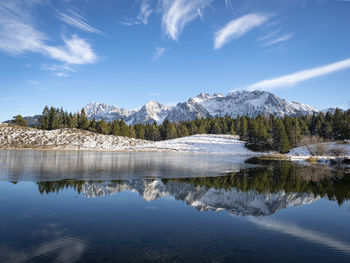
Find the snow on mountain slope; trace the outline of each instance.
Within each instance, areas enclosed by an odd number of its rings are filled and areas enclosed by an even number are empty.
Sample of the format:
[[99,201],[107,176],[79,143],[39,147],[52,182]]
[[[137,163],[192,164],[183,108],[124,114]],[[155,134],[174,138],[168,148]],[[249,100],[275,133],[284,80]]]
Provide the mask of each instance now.
[[97,103],[91,102],[84,107],[87,116],[91,119],[101,120],[103,118],[107,121],[112,121],[118,119],[125,119],[133,113],[135,112],[133,111],[129,111],[123,108],[121,108],[121,109],[116,106],[112,106],[102,103]]
[[249,215],[256,216],[267,216],[275,213],[290,206],[299,206],[312,203],[321,197],[316,197],[312,194],[300,193],[288,193],[281,191],[274,193],[262,193],[252,190],[246,192],[240,191],[234,188],[230,189],[220,189],[201,187],[188,183],[183,183],[175,181],[170,181],[165,184],[161,179],[138,179],[119,182],[86,182],[82,188],[82,194],[88,197],[92,198],[100,196],[111,195],[119,192],[130,191],[139,193],[146,201],[153,201],[165,197],[173,197],[177,200],[181,200],[200,211],[220,211],[225,210],[231,214],[247,216]]
[[88,117],[98,119],[104,118],[109,121],[123,118],[128,124],[145,123],[151,123],[153,122],[162,123],[166,118],[173,122],[193,120],[196,118],[204,118],[221,116],[222,117],[228,115],[234,117],[245,115],[253,117],[260,115],[268,115],[272,114],[279,117],[287,115],[306,115],[319,112],[319,110],[308,105],[297,102],[289,102],[276,96],[270,92],[262,91],[238,91],[232,92],[225,96],[221,94],[216,94],[212,95],[202,93],[195,97],[190,99],[186,102],[179,103],[175,106],[166,106],[157,102],[151,101],[146,104],[139,110],[130,111],[113,106],[99,103],[89,103],[85,108]]
[[289,102],[279,98],[271,93],[262,91],[255,91],[251,92],[243,91],[229,93],[226,97],[218,96],[214,96],[205,100],[200,104],[213,116],[222,116],[229,115],[233,117],[245,115],[254,117],[260,114],[264,115],[268,115],[272,114],[276,116],[282,117],[286,115],[309,114],[313,112],[318,112],[318,110],[307,105],[295,102]]
[[135,112],[131,117],[126,119],[127,122],[133,124],[142,123],[146,123],[150,124],[154,122],[154,121],[160,124],[164,121],[167,116],[168,116],[169,112],[172,108],[171,106],[165,106],[157,102],[153,101],[150,101],[144,105],[140,110]]

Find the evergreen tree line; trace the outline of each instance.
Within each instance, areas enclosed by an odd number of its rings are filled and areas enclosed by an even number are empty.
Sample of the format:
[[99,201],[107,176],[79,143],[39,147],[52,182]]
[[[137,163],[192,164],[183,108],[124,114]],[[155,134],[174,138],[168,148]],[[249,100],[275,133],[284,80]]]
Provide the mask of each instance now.
[[[127,125],[123,119],[107,122],[103,119],[98,121],[94,119],[90,121],[87,117],[84,109],[75,114],[69,113],[61,109],[46,106],[42,112],[40,129],[50,130],[64,128],[77,128],[107,135],[125,136],[135,138],[156,141],[177,138],[197,134],[224,134],[239,135],[241,140],[246,142],[246,146],[252,150],[261,151],[267,151],[274,150],[283,153],[288,152],[291,148],[306,144],[324,141],[350,139],[350,110],[344,112],[338,109],[332,114],[328,112],[325,114],[321,113],[310,116],[302,116],[278,118],[272,115],[268,116],[259,116],[252,118],[245,116],[240,116],[233,118],[228,116],[202,119],[196,119],[192,121],[171,122],[166,119],[160,126],[156,123],[146,124]],[[14,123],[21,125],[23,121],[20,115],[14,119]]]

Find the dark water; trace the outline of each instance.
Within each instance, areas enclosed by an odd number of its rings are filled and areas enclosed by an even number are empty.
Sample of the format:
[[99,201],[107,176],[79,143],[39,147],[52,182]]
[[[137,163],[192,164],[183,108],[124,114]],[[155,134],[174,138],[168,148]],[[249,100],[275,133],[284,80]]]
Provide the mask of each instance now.
[[13,151],[0,151],[0,262],[350,262],[350,176],[347,170],[300,166],[289,162],[274,162],[252,165],[243,163],[244,158],[238,158],[227,155],[134,153],[92,153]]

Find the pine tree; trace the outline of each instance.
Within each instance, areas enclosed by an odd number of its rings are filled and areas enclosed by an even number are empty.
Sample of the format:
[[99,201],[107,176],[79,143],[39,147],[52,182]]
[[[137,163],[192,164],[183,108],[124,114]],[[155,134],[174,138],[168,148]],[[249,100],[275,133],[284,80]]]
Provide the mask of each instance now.
[[112,123],[111,128],[111,134],[115,136],[117,136],[121,135],[121,132],[119,122],[116,120],[115,119]]
[[197,132],[199,133],[197,134],[205,134],[206,133],[206,129],[204,124],[202,123],[201,123],[198,128]]
[[220,124],[220,120],[218,118],[214,118],[216,119],[212,122],[211,129],[211,133],[214,134],[221,134],[223,133],[222,128]]
[[95,119],[92,119],[89,124],[89,126],[88,130],[92,132],[100,132],[99,127],[99,125]]
[[101,121],[98,122],[97,127],[97,131],[102,134],[106,134],[105,135],[109,134],[109,131],[108,126],[105,120],[102,117]]
[[174,123],[171,123],[167,129],[166,138],[167,139],[172,139],[177,138],[177,130]]
[[21,126],[27,127],[27,123],[25,119],[20,115],[15,115],[17,116],[14,116],[12,121],[10,122],[13,124]]
[[57,111],[54,107],[51,107],[49,110],[49,117],[48,130],[52,130],[60,128],[59,127],[59,123]]
[[49,128],[49,110],[48,106],[45,106],[45,107],[40,118],[40,123],[41,123],[40,127],[41,129],[48,130]]
[[180,137],[184,137],[189,136],[189,131],[187,127],[185,126],[187,125],[181,124],[179,126],[178,136]]
[[137,125],[136,128],[136,135],[138,139],[145,139],[145,129],[143,125]]
[[136,136],[135,130],[133,126],[130,124],[129,127],[129,137],[131,138],[135,138]]
[[82,108],[82,109],[78,115],[78,128],[80,129],[87,130],[89,127],[89,121],[86,115],[84,108]]
[[196,124],[192,121],[189,123],[189,128],[188,128],[190,136],[191,135],[193,135],[198,133],[198,129]]
[[292,126],[290,131],[290,135],[291,139],[290,140],[293,147],[295,147],[299,146],[299,142],[301,138],[301,130],[298,119],[296,118],[295,117],[292,121]]
[[246,117],[242,117],[240,120],[239,129],[238,133],[240,137],[240,140],[244,141],[245,140],[248,127],[248,122]]
[[287,134],[285,130],[285,128],[282,121],[279,119],[277,119],[273,128],[273,149],[278,151],[281,153],[286,153],[289,151],[290,147],[290,146]]
[[126,137],[130,136],[129,135],[129,128],[126,124],[123,119],[120,122],[120,135]]
[[67,124],[68,128],[77,128],[77,116],[76,114],[72,115],[72,113],[69,113],[68,118]]
[[151,127],[151,130],[150,139],[154,141],[159,141],[161,138],[160,132],[155,122]]

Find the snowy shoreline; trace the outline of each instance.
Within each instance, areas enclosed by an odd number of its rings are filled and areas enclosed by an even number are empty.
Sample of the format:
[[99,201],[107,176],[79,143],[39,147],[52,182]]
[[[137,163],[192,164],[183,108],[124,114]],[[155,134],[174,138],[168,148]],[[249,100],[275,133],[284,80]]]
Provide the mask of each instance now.
[[244,142],[240,141],[238,136],[228,135],[206,135],[208,134],[195,135],[169,140],[155,142],[125,137],[109,135],[104,135],[76,129],[61,129],[48,131],[5,124],[0,124],[0,149],[31,150],[52,150],[59,151],[63,150],[74,151],[99,151],[122,152],[163,152],[186,153],[210,153],[227,154],[250,157],[262,154],[258,152],[254,152],[248,149],[244,146]]
[[[114,152],[156,152],[218,154],[227,154],[242,157],[257,157],[280,160],[303,161],[311,160],[325,162],[333,160],[346,159],[350,159],[350,144],[348,141],[341,143],[337,142],[325,143],[307,146],[303,146],[292,149],[289,153],[285,154],[265,153],[252,151],[245,147],[244,142],[239,140],[239,137],[234,135],[200,134],[168,140],[155,142],[125,137],[109,135],[104,135],[76,129],[61,129],[49,131],[42,130],[5,124],[0,124],[0,150],[43,150],[66,151],[91,151]],[[316,149],[324,149],[324,154],[319,155],[315,153]],[[338,152],[338,155],[329,155],[330,151],[332,153]],[[314,153],[309,153],[314,149]]]

